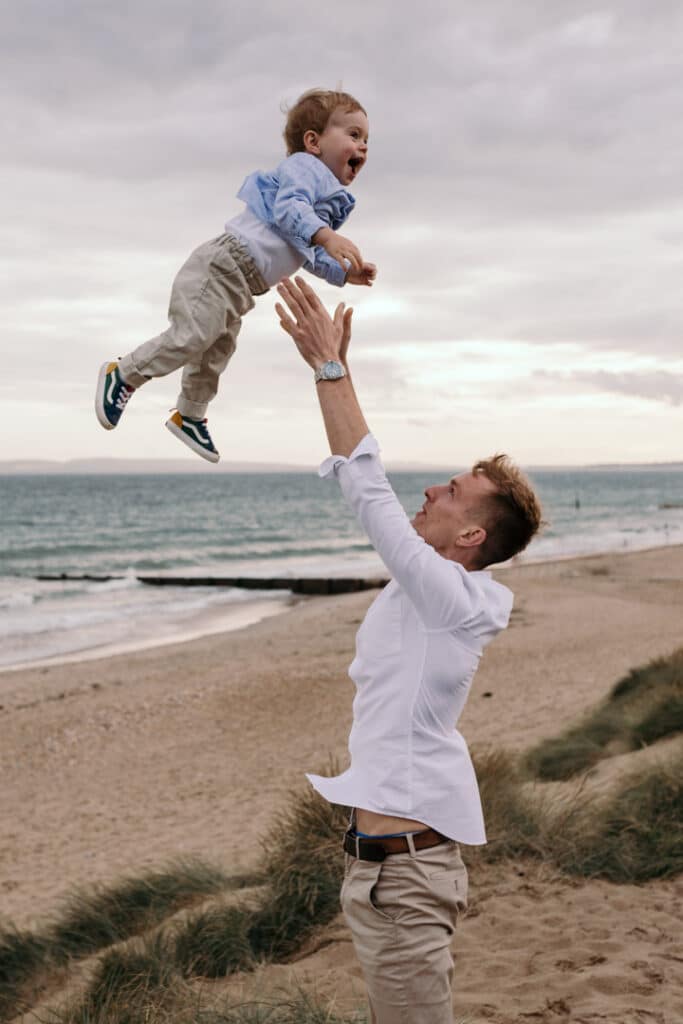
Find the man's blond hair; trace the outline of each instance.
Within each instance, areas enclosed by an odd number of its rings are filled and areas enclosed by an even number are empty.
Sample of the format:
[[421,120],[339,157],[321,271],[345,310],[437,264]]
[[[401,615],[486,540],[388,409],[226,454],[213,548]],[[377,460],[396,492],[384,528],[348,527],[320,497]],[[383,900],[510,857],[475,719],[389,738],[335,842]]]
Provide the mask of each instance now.
[[542,511],[540,503],[529,480],[506,454],[497,454],[489,458],[479,461],[471,468],[474,475],[481,473],[496,487],[496,493],[488,495],[477,503],[476,511],[483,519],[482,526],[487,530],[487,536],[480,548],[480,567],[506,561],[523,550],[542,525]]
[[311,129],[319,134],[323,133],[332,114],[338,108],[350,112],[358,110],[365,114],[366,112],[360,103],[352,96],[346,92],[330,90],[312,89],[303,94],[288,111],[286,125],[283,133],[288,155],[305,151],[304,134]]

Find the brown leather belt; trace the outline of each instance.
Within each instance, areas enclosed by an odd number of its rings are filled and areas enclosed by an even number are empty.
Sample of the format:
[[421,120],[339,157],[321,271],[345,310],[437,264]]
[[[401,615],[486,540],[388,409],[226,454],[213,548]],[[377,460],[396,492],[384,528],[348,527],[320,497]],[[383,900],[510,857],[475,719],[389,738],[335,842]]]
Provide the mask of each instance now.
[[[370,861],[383,861],[388,855],[411,852],[409,842],[405,835],[383,838],[366,838],[358,836],[351,828],[345,834],[343,842],[343,848],[345,852],[359,859]],[[412,834],[412,842],[415,850],[423,850],[449,841],[447,837],[430,828]]]

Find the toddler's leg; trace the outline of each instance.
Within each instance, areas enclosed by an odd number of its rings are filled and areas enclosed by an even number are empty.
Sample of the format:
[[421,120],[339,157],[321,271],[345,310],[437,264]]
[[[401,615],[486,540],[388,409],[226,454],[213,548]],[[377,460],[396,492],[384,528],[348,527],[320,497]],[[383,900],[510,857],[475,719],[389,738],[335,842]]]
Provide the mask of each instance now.
[[206,243],[196,249],[181,268],[173,284],[168,314],[171,326],[159,335],[145,342],[119,361],[120,374],[131,387],[138,387],[151,378],[163,376],[187,364],[200,362],[204,353],[225,334],[227,324],[239,319],[254,304],[243,275],[230,255],[222,237]]
[[237,318],[226,324],[225,332],[196,360],[187,363],[184,368],[182,378],[181,391],[175,407],[184,416],[199,420],[205,417],[208,404],[216,395],[220,376],[225,369],[236,348],[236,341],[241,325],[241,318]]

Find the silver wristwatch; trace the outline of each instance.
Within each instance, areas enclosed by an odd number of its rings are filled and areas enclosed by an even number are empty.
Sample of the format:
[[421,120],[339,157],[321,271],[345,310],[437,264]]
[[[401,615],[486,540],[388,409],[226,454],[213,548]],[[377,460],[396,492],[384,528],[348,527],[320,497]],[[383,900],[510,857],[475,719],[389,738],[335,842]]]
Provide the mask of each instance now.
[[340,379],[347,375],[344,366],[339,362],[334,360],[330,360],[321,365],[315,372],[315,381],[316,383],[322,380],[331,381]]

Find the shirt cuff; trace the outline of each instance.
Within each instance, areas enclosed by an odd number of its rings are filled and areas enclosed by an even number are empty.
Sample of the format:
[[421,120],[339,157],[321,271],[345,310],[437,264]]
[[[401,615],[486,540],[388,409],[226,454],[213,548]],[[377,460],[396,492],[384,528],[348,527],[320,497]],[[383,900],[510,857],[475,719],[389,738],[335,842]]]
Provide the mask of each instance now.
[[354,461],[362,456],[378,456],[380,452],[379,446],[377,441],[371,433],[368,433],[358,444],[348,458],[344,456],[334,454],[330,456],[321,463],[318,471],[320,478],[327,479],[336,474],[340,467]]
[[326,222],[316,215],[311,208],[310,212],[302,212],[295,229],[296,234],[304,241],[307,246],[311,247],[315,244],[312,240],[313,236],[322,228],[330,226]]

